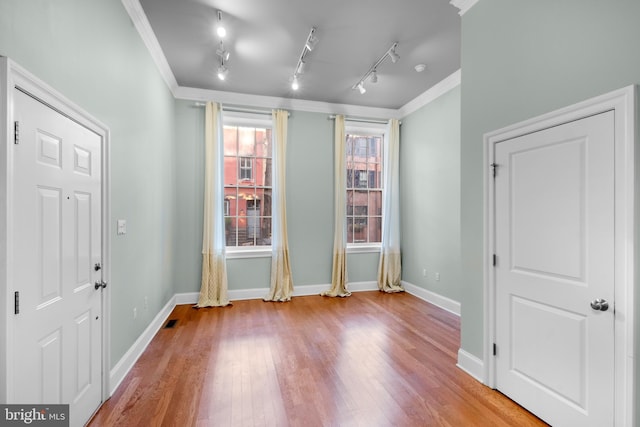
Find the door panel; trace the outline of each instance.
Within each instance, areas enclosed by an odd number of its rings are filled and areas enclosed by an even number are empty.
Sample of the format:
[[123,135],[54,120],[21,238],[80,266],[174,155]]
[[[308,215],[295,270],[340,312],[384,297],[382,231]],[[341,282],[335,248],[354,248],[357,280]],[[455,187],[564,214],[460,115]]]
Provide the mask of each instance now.
[[[496,354],[497,388],[554,426],[600,426],[613,424],[614,362],[614,155],[613,112],[608,112],[498,143],[495,147],[495,159],[499,169],[495,180],[496,280]],[[589,303],[597,298],[607,299],[612,309],[596,312]]]
[[82,425],[100,405],[102,394],[102,332],[101,291],[94,288],[94,282],[102,279],[101,272],[93,269],[93,264],[101,262],[102,232],[101,201],[101,137],[63,115],[18,90],[14,90],[14,115],[20,123],[21,142],[12,147],[14,175],[12,212],[14,221],[13,257],[14,289],[20,292],[20,313],[14,316],[14,342],[12,347],[16,382],[13,386],[13,400],[17,403],[70,404],[71,425]]

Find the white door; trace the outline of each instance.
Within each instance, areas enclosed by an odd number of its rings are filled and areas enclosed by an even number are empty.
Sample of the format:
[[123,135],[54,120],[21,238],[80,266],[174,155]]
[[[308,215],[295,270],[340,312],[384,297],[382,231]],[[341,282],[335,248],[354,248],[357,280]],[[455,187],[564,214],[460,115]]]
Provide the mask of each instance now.
[[101,289],[95,289],[94,282],[101,282],[101,272],[95,265],[101,262],[101,139],[98,135],[16,89],[14,93],[14,115],[19,124],[20,142],[12,146],[14,180],[12,213],[14,222],[13,271],[13,289],[19,292],[19,313],[14,316],[14,343],[13,348],[14,372],[13,397],[14,403],[70,404],[71,426],[83,425],[101,403],[102,382]]
[[[614,419],[614,115],[611,111],[498,143],[495,148],[496,177],[495,181],[496,279],[496,381],[498,389],[555,427],[572,426],[611,426]],[[601,303],[590,304],[599,299],[608,301],[608,309]]]

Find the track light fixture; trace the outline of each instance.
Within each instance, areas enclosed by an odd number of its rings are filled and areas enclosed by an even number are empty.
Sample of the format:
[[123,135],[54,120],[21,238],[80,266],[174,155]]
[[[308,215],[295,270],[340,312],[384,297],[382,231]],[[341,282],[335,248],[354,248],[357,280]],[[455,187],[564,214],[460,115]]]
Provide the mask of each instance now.
[[223,25],[222,20],[222,13],[219,9],[217,12],[217,26],[216,31],[218,36],[222,38],[226,37],[226,29]]
[[217,74],[218,78],[223,81],[226,79],[228,73],[228,69],[223,63],[218,67]]
[[308,52],[311,52],[315,47],[319,40],[315,35],[316,27],[312,27],[308,35],[299,58],[294,72],[291,86],[293,90],[299,90],[299,84],[298,77],[304,73],[306,69],[306,64],[305,58]]
[[228,34],[222,22],[222,12],[218,9],[217,14],[216,32],[218,36],[221,40],[219,42],[219,47],[215,52],[219,59],[219,65],[217,69],[217,76],[219,80],[223,81],[227,78],[228,72],[228,68],[226,64],[230,57],[230,52],[224,48],[224,44],[222,39]]
[[224,48],[223,42],[221,40],[220,43],[219,47],[216,51],[216,53],[221,59],[225,61],[225,62],[229,60],[230,56],[230,52]]
[[357,83],[352,86],[353,91],[354,90],[358,89],[361,95],[367,91],[364,87],[364,83],[366,79],[370,77],[371,83],[378,83],[377,67],[385,60],[387,56],[390,58],[393,63],[396,63],[400,57],[395,50],[398,46],[398,42],[394,42],[392,45],[378,60],[361,78]]

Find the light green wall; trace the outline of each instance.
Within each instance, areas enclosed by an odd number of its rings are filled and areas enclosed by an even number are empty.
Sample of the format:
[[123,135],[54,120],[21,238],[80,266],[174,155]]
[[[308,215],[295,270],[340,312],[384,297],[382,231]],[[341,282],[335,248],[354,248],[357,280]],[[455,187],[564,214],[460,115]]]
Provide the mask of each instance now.
[[462,100],[461,193],[462,295],[462,348],[482,358],[483,330],[483,270],[482,266],[483,234],[482,182],[484,133],[626,86],[640,83],[640,57],[638,53],[640,4],[637,0],[599,1],[570,0],[552,1],[481,0],[462,18]]
[[[108,126],[111,132],[111,237],[112,245],[110,290],[111,294],[111,355],[113,365],[120,359],[174,293],[173,251],[175,202],[174,131],[174,101],[120,1],[110,0],[1,0],[0,5],[0,55],[7,56],[65,95]],[[115,236],[115,222],[118,217],[128,221],[128,235]],[[144,309],[144,297],[148,297],[148,310]],[[133,307],[137,307],[138,317],[133,319]]]
[[[456,301],[460,300],[462,286],[460,280],[460,85],[403,119],[401,129],[400,158],[402,251],[403,280]],[[435,273],[440,273],[440,281],[435,280]],[[422,275],[425,268],[428,276]]]
[[[291,111],[288,130],[286,183],[288,231],[291,267],[295,286],[330,284],[331,280],[333,237],[333,123],[326,114]],[[204,111],[188,101],[177,101],[176,111],[177,143],[176,159],[178,212],[176,220],[179,225],[175,251],[176,255],[176,293],[195,292],[200,290],[202,226],[202,204],[204,165]],[[229,290],[269,289],[271,258],[253,258],[249,259],[227,259],[227,269]],[[376,281],[378,254],[348,254],[348,272],[350,282]]]

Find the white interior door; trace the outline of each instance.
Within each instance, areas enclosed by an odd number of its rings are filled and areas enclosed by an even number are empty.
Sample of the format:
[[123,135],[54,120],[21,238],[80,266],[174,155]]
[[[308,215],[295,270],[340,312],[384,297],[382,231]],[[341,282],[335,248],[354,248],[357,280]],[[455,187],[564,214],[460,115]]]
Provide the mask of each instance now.
[[[610,111],[495,144],[495,160],[497,171],[495,182],[496,279],[496,383],[498,389],[549,423],[555,426],[611,426],[614,421],[614,112]],[[608,309],[601,303],[590,304],[598,299],[607,300]]]
[[101,137],[91,131],[22,92],[14,89],[14,115],[20,126],[20,142],[12,147],[14,179],[12,212],[14,221],[13,257],[14,289],[20,293],[19,313],[14,316],[13,350],[14,370],[13,399],[15,403],[70,404],[71,426],[83,425],[101,403],[102,383],[102,336],[101,289],[95,289],[94,282],[101,282],[101,271],[94,266],[101,261]]

